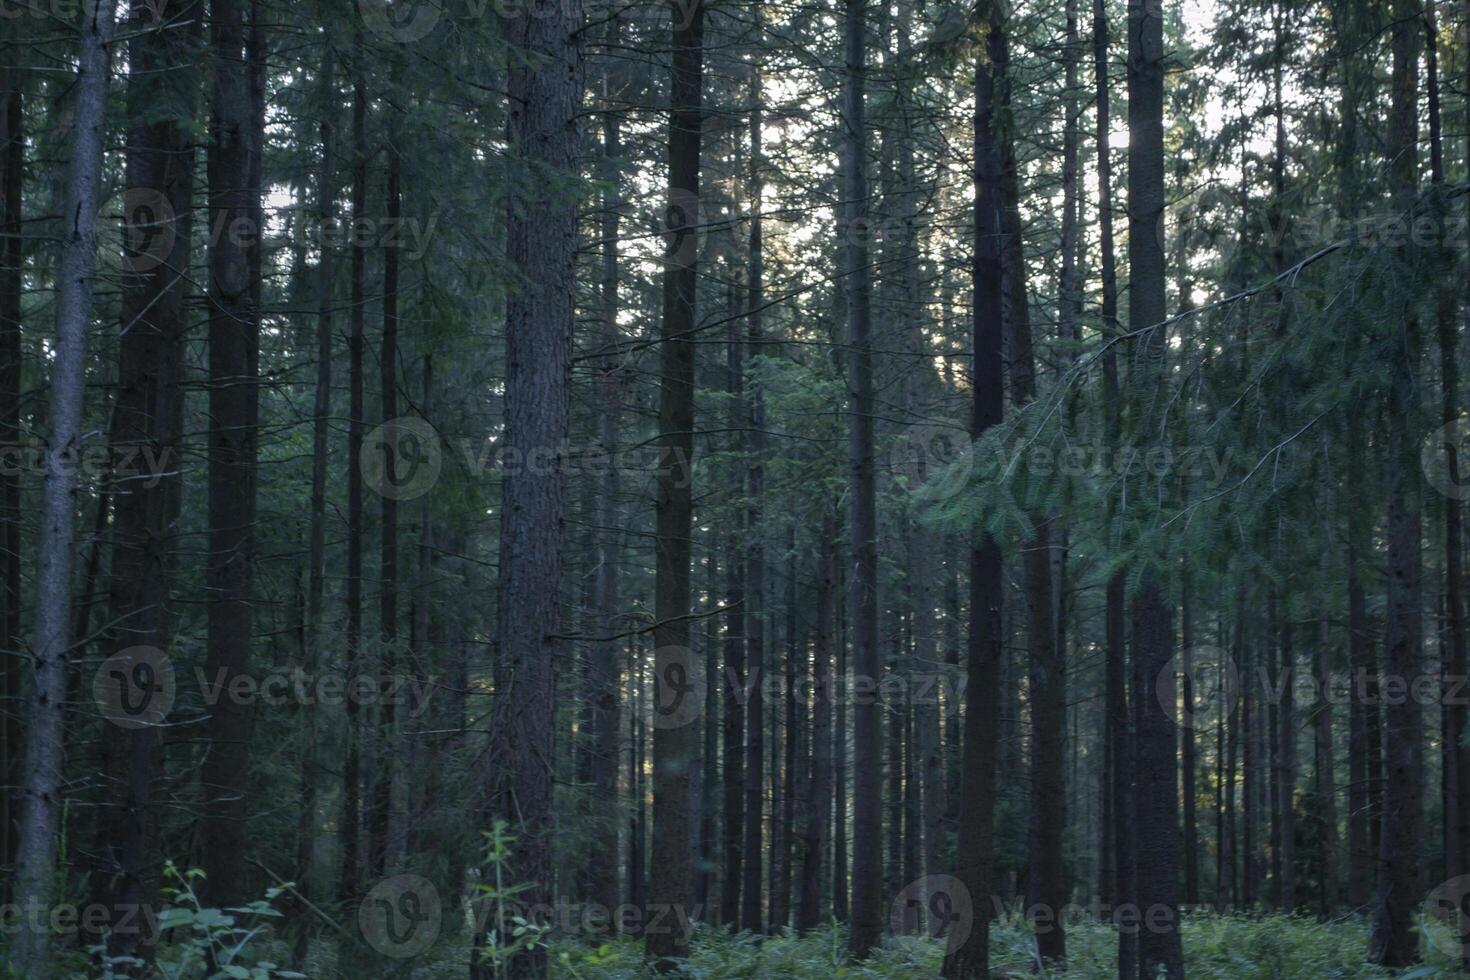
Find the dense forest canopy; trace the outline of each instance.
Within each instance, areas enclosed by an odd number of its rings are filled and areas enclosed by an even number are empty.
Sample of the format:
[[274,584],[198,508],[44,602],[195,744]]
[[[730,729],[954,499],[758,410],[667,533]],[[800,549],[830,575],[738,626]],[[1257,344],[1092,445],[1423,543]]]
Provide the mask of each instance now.
[[832,4],[711,0],[9,0],[0,12],[0,959],[14,977],[991,977],[1430,977],[1470,970],[1470,724],[1465,575],[1470,424],[1462,375],[1470,289],[1470,2],[847,0]]

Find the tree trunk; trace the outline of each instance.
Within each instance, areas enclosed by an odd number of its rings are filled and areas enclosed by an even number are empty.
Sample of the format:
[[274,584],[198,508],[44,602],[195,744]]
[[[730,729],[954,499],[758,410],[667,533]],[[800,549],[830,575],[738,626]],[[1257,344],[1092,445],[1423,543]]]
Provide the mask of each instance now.
[[[1426,81],[1431,150],[1431,176],[1435,191],[1435,219],[1439,226],[1438,285],[1436,292],[1436,324],[1441,381],[1440,420],[1446,431],[1459,418],[1457,301],[1454,283],[1454,256],[1448,245],[1448,203],[1445,199],[1445,175],[1438,76],[1438,51],[1434,1],[1426,3],[1427,71]],[[1468,713],[1462,698],[1447,698],[1443,708],[1443,767],[1447,789],[1444,800],[1446,876],[1451,877],[1470,872],[1470,746],[1463,744]],[[1444,591],[1445,639],[1441,662],[1448,690],[1467,674],[1467,647],[1462,553],[1463,529],[1460,499],[1451,493],[1444,496]],[[1444,445],[1446,471],[1451,486],[1459,486],[1460,463],[1456,441],[1446,438]]]
[[[490,758],[520,760],[509,772],[487,772],[483,784],[492,794],[493,814],[507,820],[514,832],[516,877],[530,886],[522,898],[532,907],[552,901],[553,767],[556,717],[556,671],[563,654],[559,612],[565,476],[559,458],[551,464],[508,471],[502,485],[495,647],[495,710]],[[506,300],[505,446],[520,460],[562,445],[567,436],[574,311],[573,294],[562,285],[575,280],[578,198],[553,181],[541,181],[512,194],[508,207],[507,254],[523,285]],[[529,55],[508,72],[510,142],[517,152],[552,175],[576,175],[581,141],[577,118],[582,94],[581,5],[573,1],[550,11],[522,11],[509,22],[509,42]],[[514,956],[508,971],[514,977],[545,977],[545,947]],[[472,953],[471,976],[487,980],[491,968]]]
[[[382,876],[387,868],[394,818],[392,807],[395,764],[395,699],[391,694],[397,658],[398,630],[398,492],[386,489],[400,486],[397,468],[397,399],[399,248],[397,234],[389,234],[383,241],[382,335],[379,356],[379,386],[381,421],[385,437],[376,448],[383,456],[380,462],[385,489],[380,494],[379,692],[379,715],[374,724],[374,783],[368,811],[368,867],[374,876]],[[400,169],[396,113],[389,111],[386,139],[386,228],[397,229],[401,211]],[[395,83],[400,73],[396,60],[392,72]]]
[[[56,340],[50,372],[51,413],[39,523],[39,562],[36,579],[35,639],[32,654],[32,682],[25,757],[21,775],[21,808],[12,893],[19,907],[46,909],[54,903],[55,861],[64,789],[64,732],[67,662],[70,639],[71,566],[75,527],[78,458],[81,448],[87,343],[95,275],[95,226],[99,203],[109,67],[107,47],[113,35],[113,5],[90,0],[82,5],[75,101],[65,193],[67,219],[56,278]],[[46,980],[52,975],[47,934],[33,916],[24,916],[10,946],[11,964],[23,976]]]
[[[1146,564],[1133,603],[1133,716],[1135,720],[1135,835],[1146,843],[1137,850],[1137,905],[1157,926],[1138,931],[1138,977],[1153,980],[1162,972],[1172,980],[1184,977],[1178,917],[1179,840],[1175,727],[1155,691],[1171,658],[1172,629],[1156,568]],[[1156,328],[1144,335],[1139,361],[1152,369],[1132,386],[1143,405],[1162,382],[1163,323],[1166,318],[1164,249],[1159,235],[1165,206],[1163,127],[1164,61],[1162,20],[1151,8],[1131,7],[1128,32],[1129,150],[1128,203],[1131,331]]]
[[[880,673],[878,625],[877,528],[874,445],[874,393],[870,306],[871,280],[869,252],[863,232],[867,213],[865,82],[867,0],[846,0],[844,28],[845,71],[842,92],[842,222],[847,240],[842,260],[846,286],[849,408],[849,472],[852,490],[850,524],[852,556],[851,595],[852,635],[852,665],[855,676],[865,683],[876,683]],[[882,812],[881,711],[876,699],[864,698],[853,704],[853,839],[849,950],[855,959],[865,959],[879,945],[882,929]]]
[[[321,240],[317,288],[318,311],[316,328],[317,370],[312,437],[312,469],[307,594],[305,615],[302,671],[306,677],[316,677],[328,658],[320,655],[325,587],[326,505],[332,402],[332,377],[334,296],[333,283],[333,250],[328,243],[327,231],[335,231],[335,109],[338,93],[335,77],[335,47],[327,42],[322,65],[323,115],[318,129],[322,156],[317,192]],[[309,934],[306,902],[311,901],[310,870],[314,864],[317,817],[317,746],[319,735],[315,705],[301,705],[301,808],[298,827],[297,886],[302,902],[295,911],[301,920],[294,950],[294,964],[298,969],[305,965]]]
[[[748,682],[746,730],[746,753],[744,769],[743,872],[740,928],[757,934],[765,930],[762,914],[763,871],[765,732],[764,696],[766,599],[765,590],[765,555],[763,535],[764,459],[765,454],[763,397],[757,381],[748,396],[746,425],[749,430],[746,484],[748,502],[744,528],[747,535],[744,633]],[[760,112],[754,111],[750,128],[752,218],[748,262],[747,330],[752,358],[761,350],[763,255],[759,214],[761,197]],[[752,101],[759,99],[759,82],[752,82]]]
[[[989,927],[992,897],[1000,893],[994,880],[994,806],[1000,675],[1004,644],[1002,621],[1003,584],[1001,551],[994,537],[987,532],[971,550],[970,619],[964,738],[964,755],[956,877],[968,892],[974,919],[966,941],[950,933],[942,973],[947,980],[967,980],[989,975]],[[1001,33],[992,28],[987,39],[987,51],[976,60],[974,178],[975,188],[973,282],[974,311],[971,439],[978,439],[1004,419],[1001,224],[1004,205],[1002,158],[995,131],[995,65],[1003,60]]]
[[[20,440],[20,400],[22,369],[22,310],[24,254],[21,237],[24,175],[24,82],[20,69],[8,66],[0,69],[0,231],[4,237],[0,244],[0,444],[14,444]],[[17,707],[22,697],[23,660],[16,652],[21,643],[21,544],[19,475],[6,469],[0,473],[0,566],[4,583],[0,591],[0,700]],[[20,711],[12,708],[0,720],[0,862],[13,868],[16,857],[15,823],[20,809],[20,769],[24,750]],[[10,899],[13,881],[0,888],[0,900]]]
[[[258,316],[247,241],[226,230],[244,227],[257,236],[258,190],[250,184],[251,147],[260,134],[253,132],[244,18],[238,0],[221,0],[212,10],[211,36],[216,59],[208,172],[210,192],[209,389],[210,432],[208,517],[210,530],[206,573],[209,638],[205,674],[223,690],[250,671],[254,621],[255,491],[258,421]],[[206,904],[222,908],[247,901],[244,861],[252,709],[226,695],[212,705],[207,737],[211,747],[201,767],[201,780],[207,795],[202,836]]]
[[[362,661],[362,561],[363,497],[362,456],[365,403],[363,368],[365,321],[366,250],[362,235],[353,235],[350,258],[349,411],[347,492],[346,622],[344,632],[346,651],[346,684],[355,686]],[[343,775],[342,860],[338,896],[346,903],[356,899],[360,881],[361,843],[361,789],[360,766],[362,735],[358,698],[347,698],[343,738],[346,744]],[[366,135],[367,104],[365,58],[360,33],[354,42],[352,118],[353,140],[352,215],[354,223],[367,222],[366,207],[367,158]]]
[[[166,654],[172,643],[171,589],[175,572],[175,536],[180,504],[178,457],[183,419],[183,374],[188,268],[193,199],[192,111],[173,119],[149,119],[160,100],[194,107],[192,63],[203,31],[200,5],[182,10],[176,34],[146,27],[152,15],[141,0],[131,10],[136,33],[129,44],[129,124],[124,218],[127,250],[123,261],[122,332],[119,344],[119,382],[112,428],[113,451],[122,457],[157,461],[154,469],[118,473],[113,514],[107,654],[126,656],[138,646]],[[94,883],[96,904],[119,916],[124,908],[156,907],[161,864],[158,848],[158,814],[152,787],[160,769],[163,715],[145,711],[143,724],[128,724],[123,734],[110,733],[101,741],[107,796],[98,822],[103,872]],[[135,930],[116,928],[109,934],[109,955],[152,957],[147,938]]]
[[[663,282],[659,416],[660,450],[656,516],[655,684],[669,687],[655,696],[655,712],[678,708],[688,689],[683,672],[693,669],[689,652],[690,574],[695,363],[695,344],[690,335],[696,324],[700,168],[702,112],[704,0],[696,0],[675,22],[669,139],[669,234]],[[690,772],[694,758],[691,733],[676,709],[669,724],[656,724],[653,737],[654,833],[661,855],[653,865],[648,908],[644,910],[647,954],[661,972],[672,969],[687,955],[689,937],[678,924],[688,920],[666,913],[688,899],[691,882],[690,853]],[[671,691],[679,701],[665,706]],[[663,928],[648,928],[661,921]]]
[[[1388,563],[1385,641],[1386,675],[1405,681],[1419,677],[1421,669],[1421,473],[1415,451],[1420,434],[1415,388],[1419,351],[1419,324],[1411,309],[1402,324],[1390,324],[1385,361],[1389,364],[1387,472],[1388,508]],[[1402,967],[1418,961],[1420,952],[1413,919],[1422,897],[1421,849],[1424,833],[1423,790],[1423,707],[1414,696],[1386,700],[1384,743],[1385,777],[1378,882],[1370,951],[1371,960],[1387,967]],[[1416,8],[1406,1],[1394,4],[1392,90],[1388,129],[1390,183],[1396,208],[1407,213],[1417,194],[1418,153],[1417,68],[1419,37]]]
[[[598,361],[596,382],[599,398],[598,440],[609,458],[615,458],[620,436],[624,373],[618,347],[620,333],[618,323],[620,266],[617,248],[620,219],[620,120],[615,110],[603,113],[603,192],[601,228],[601,334],[602,358]],[[618,800],[618,748],[620,725],[618,646],[614,639],[601,639],[592,644],[590,670],[593,729],[593,784],[598,810]],[[612,638],[619,609],[620,536],[617,530],[621,476],[618,466],[606,466],[599,475],[594,507],[596,563],[594,587],[594,630],[599,638]],[[589,870],[589,899],[610,910],[618,905],[619,885],[615,847],[612,854],[594,855]],[[620,20],[614,16],[609,23],[610,44],[617,43]],[[615,819],[604,823],[614,842],[619,829]]]
[[803,934],[821,925],[821,873],[831,822],[833,745],[832,714],[833,671],[832,660],[832,630],[834,571],[833,542],[836,536],[836,522],[829,515],[819,531],[815,636],[812,664],[812,738],[809,781],[810,791],[803,842],[797,927]]

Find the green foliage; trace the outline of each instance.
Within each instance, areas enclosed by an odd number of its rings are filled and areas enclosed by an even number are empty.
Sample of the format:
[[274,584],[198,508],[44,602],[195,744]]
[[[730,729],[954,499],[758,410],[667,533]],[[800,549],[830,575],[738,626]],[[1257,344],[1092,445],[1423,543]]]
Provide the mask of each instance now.
[[[1356,917],[1324,923],[1303,916],[1224,916],[1202,912],[1186,915],[1183,931],[1187,975],[1192,978],[1251,980],[1406,978],[1446,977],[1463,975],[1437,944],[1425,943],[1426,964],[1403,974],[1367,963],[1368,920]],[[939,943],[912,937],[891,937],[871,960],[855,966],[846,962],[842,927],[831,923],[806,936],[758,939],[745,932],[735,936],[724,930],[702,927],[695,932],[690,960],[678,976],[705,978],[768,977],[820,980],[833,977],[926,980],[938,976],[942,951]],[[999,977],[1041,976],[1061,980],[1114,976],[1116,969],[1116,935],[1111,926],[1090,920],[1068,923],[1068,965],[1035,973],[1033,940],[1025,923],[1014,917],[991,926],[992,974]],[[655,976],[644,963],[641,941],[625,936],[593,946],[552,944],[552,976],[571,980],[622,980]],[[1438,924],[1425,923],[1424,929],[1438,929]]]
[[[192,884],[204,874],[196,868],[181,872],[171,861],[165,867],[165,877],[175,883],[163,891],[172,902],[159,914],[158,927],[170,940],[162,945],[156,961],[144,975],[149,980],[286,980],[308,975],[280,968],[276,963],[262,957],[261,949],[271,937],[271,921],[283,915],[270,904],[287,890],[283,887],[268,888],[265,898],[241,907],[222,909],[204,907]],[[135,970],[146,965],[142,959],[105,955],[105,942],[88,950],[102,962],[101,980],[137,976]]]

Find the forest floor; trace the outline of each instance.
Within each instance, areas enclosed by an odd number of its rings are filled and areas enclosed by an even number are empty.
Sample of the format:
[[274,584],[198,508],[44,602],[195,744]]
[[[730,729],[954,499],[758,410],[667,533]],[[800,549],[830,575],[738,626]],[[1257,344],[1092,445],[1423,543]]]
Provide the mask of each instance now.
[[[1368,920],[1355,916],[1324,924],[1306,916],[1225,916],[1193,913],[1186,920],[1183,936],[1188,978],[1249,978],[1253,980],[1309,980],[1336,978],[1398,978],[1402,980],[1470,975],[1456,965],[1450,931],[1437,922],[1424,922],[1424,965],[1394,972],[1366,963]],[[826,980],[833,977],[929,980],[938,977],[942,948],[940,942],[906,938],[890,939],[879,954],[861,966],[844,966],[841,934],[829,927],[802,938],[767,939],[759,944],[748,934],[736,937],[715,929],[698,931],[686,976],[705,978],[762,978],[766,980]],[[1036,971],[1028,928],[1014,920],[991,927],[993,976],[1021,978],[1104,978],[1116,976],[1116,936],[1111,927],[1093,922],[1068,923],[1066,970]],[[643,971],[640,945],[629,939],[597,946],[556,947],[552,976],[571,980],[616,980],[654,975]]]

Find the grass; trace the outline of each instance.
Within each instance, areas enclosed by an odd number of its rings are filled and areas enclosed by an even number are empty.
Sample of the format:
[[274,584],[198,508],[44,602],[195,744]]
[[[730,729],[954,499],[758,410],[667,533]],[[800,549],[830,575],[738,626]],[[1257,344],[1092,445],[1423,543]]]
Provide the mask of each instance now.
[[[1184,921],[1185,974],[1192,980],[1235,977],[1250,980],[1350,980],[1397,977],[1401,980],[1470,975],[1457,967],[1453,957],[1453,939],[1440,923],[1425,923],[1424,964],[1406,971],[1386,970],[1366,962],[1368,923],[1358,916],[1325,923],[1303,916],[1222,916],[1211,913],[1191,913]],[[842,930],[832,924],[805,937],[756,938],[748,934],[734,936],[722,930],[702,929],[696,933],[690,959],[679,976],[710,979],[751,977],[763,980],[828,980],[835,977],[931,980],[939,975],[941,943],[912,937],[891,937],[870,961],[852,966],[844,962]],[[1111,927],[1092,921],[1068,922],[1066,966],[1037,970],[1029,929],[1014,919],[992,925],[992,976],[1060,980],[1115,977],[1116,937]],[[564,944],[554,945],[552,976],[566,980],[629,980],[654,976],[641,961],[641,944],[627,937],[594,946]]]

